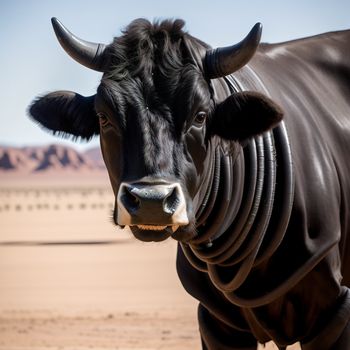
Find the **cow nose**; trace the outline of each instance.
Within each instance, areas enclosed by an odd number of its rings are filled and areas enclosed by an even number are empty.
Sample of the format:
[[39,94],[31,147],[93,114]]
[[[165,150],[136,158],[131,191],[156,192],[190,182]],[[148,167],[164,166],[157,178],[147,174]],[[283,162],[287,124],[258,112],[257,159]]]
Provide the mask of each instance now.
[[117,220],[119,225],[140,225],[165,226],[186,225],[188,222],[185,199],[181,187],[178,183],[122,183],[120,186],[117,200],[118,208],[118,216]]
[[154,210],[163,211],[167,215],[172,215],[175,211],[178,204],[177,200],[176,187],[164,186],[152,186],[138,187],[131,185],[126,185],[123,187],[124,193],[122,199],[123,203],[127,210],[131,213],[135,213],[139,210],[144,210],[148,208]]

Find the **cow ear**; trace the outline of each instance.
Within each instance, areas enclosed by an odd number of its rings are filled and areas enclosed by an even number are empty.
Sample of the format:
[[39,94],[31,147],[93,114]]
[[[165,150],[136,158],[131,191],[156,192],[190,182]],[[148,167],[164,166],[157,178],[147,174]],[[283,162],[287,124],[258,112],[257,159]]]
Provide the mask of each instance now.
[[281,121],[283,116],[283,112],[279,106],[270,99],[264,95],[259,93],[246,91],[233,94],[217,106],[214,118],[213,119],[213,133],[221,137],[229,140],[242,141],[250,137],[258,135],[274,127],[277,123]]
[[30,106],[28,112],[31,118],[35,120],[45,128],[49,130],[54,134],[58,133],[59,135],[64,137],[71,136],[75,139],[81,138],[89,141],[94,135],[99,135],[99,120],[94,109],[94,102],[95,96],[85,97],[73,92],[67,91],[57,91],[46,95],[35,100]]

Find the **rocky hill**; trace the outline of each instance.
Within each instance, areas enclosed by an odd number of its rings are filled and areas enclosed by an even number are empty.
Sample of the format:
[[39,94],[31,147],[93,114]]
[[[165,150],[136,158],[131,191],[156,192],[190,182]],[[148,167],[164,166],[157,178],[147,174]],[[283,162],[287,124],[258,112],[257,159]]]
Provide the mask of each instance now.
[[0,146],[0,173],[14,173],[31,174],[48,173],[72,172],[77,173],[102,172],[106,171],[99,148],[94,148],[84,152],[80,152],[70,147],[59,145],[48,145],[50,146],[28,147],[20,147],[22,148]]

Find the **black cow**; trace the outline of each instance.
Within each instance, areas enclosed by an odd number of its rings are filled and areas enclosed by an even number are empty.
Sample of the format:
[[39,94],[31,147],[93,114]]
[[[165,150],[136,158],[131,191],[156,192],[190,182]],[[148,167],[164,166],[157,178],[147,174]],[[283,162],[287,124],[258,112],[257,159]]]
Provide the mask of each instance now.
[[87,98],[69,91],[54,92],[36,100],[30,107],[31,117],[55,133],[90,139],[94,135],[100,135],[102,151],[116,198],[114,221],[118,226],[129,226],[136,238],[145,241],[160,241],[170,237],[179,241],[177,269],[184,288],[200,302],[198,312],[203,349],[256,349],[257,341],[264,343],[273,340],[281,349],[299,340],[303,349],[312,350],[332,349],[343,350],[350,348],[350,295],[347,288],[350,282],[350,206],[350,31],[335,32],[275,45],[259,44],[262,26],[258,23],[243,41],[230,47],[214,49],[183,31],[184,21],[178,20],[151,24],[143,19],[134,20],[109,46],[87,42],[74,36],[58,20],[53,19],[54,30],[63,48],[76,60],[88,67],[104,73],[96,95]]

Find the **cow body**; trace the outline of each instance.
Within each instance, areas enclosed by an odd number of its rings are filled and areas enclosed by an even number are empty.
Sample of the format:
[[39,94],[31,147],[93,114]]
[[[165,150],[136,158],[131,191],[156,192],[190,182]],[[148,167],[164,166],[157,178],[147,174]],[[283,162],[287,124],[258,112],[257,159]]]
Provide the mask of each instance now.
[[[208,46],[180,31],[178,21],[173,24],[164,40],[165,27],[151,27],[143,22],[132,25],[124,37],[108,48],[102,60],[95,62],[101,47],[92,55],[76,51],[85,66],[105,72],[96,97],[83,98],[68,92],[53,93],[37,100],[31,108],[31,115],[50,130],[86,137],[100,133],[102,150],[116,196],[115,222],[121,226],[129,225],[134,235],[144,241],[165,239],[171,236],[179,241],[177,271],[186,290],[200,302],[198,312],[203,349],[256,349],[256,341],[264,343],[272,339],[281,348],[300,340],[303,349],[347,349],[350,345],[350,298],[347,287],[350,283],[348,234],[349,236],[350,164],[347,153],[350,148],[350,62],[349,57],[350,31],[330,33],[310,38],[274,45],[262,44],[248,64],[231,63],[217,64],[228,50],[208,52]],[[251,34],[249,41],[234,47],[235,53],[250,49],[258,35]],[[64,111],[50,120],[44,116],[51,104],[58,111],[57,102]],[[148,59],[138,62],[131,45],[135,45]],[[95,113],[100,116],[100,132],[96,124]],[[239,69],[231,75],[217,72]],[[202,61],[215,63],[209,70]],[[280,124],[280,107],[284,113],[284,120]],[[77,60],[69,45],[67,52]],[[84,111],[84,116],[76,115],[76,110]],[[102,70],[107,61],[109,69]]]
[[[213,320],[206,314],[206,308],[220,320],[235,329],[250,330],[262,344],[272,338],[280,346],[317,337],[318,328],[327,328],[331,317],[330,310],[335,299],[347,292],[342,286],[349,286],[349,245],[345,243],[349,234],[349,213],[350,183],[346,178],[350,171],[348,152],[350,148],[350,105],[348,99],[350,88],[350,67],[343,42],[350,42],[350,32],[339,32],[278,45],[263,45],[249,64],[233,76],[235,80],[243,89],[261,91],[271,96],[284,110],[284,121],[290,139],[295,187],[291,217],[282,242],[270,258],[252,270],[244,284],[234,292],[242,299],[241,305],[234,305],[215,290],[215,286],[206,272],[199,272],[189,263],[181,249],[178,255],[178,272],[186,289],[202,303],[203,334],[209,334]],[[272,298],[259,302],[259,297],[274,293],[281,288]],[[330,327],[328,337],[338,336],[337,330]],[[217,339],[225,339],[218,329],[218,334],[211,336]],[[218,343],[215,348],[231,348],[227,345]],[[325,348],[321,341],[315,348]],[[228,344],[233,340],[229,337]]]

